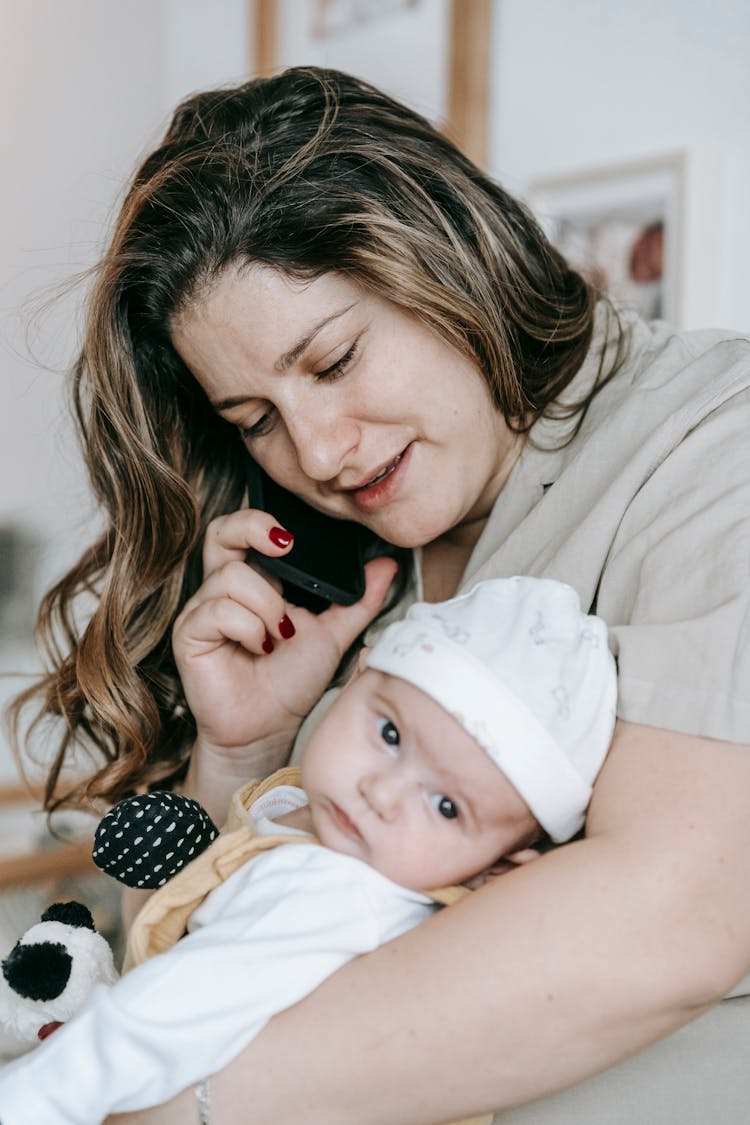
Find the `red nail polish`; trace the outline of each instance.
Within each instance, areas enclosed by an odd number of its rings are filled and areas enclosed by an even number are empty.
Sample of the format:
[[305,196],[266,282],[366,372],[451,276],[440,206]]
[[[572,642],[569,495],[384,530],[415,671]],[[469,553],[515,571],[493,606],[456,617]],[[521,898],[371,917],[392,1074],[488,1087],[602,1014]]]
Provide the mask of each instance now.
[[296,630],[292,622],[286,614],[285,614],[279,623],[279,631],[283,639],[289,639],[295,635]]
[[285,548],[289,546],[294,540],[294,536],[290,533],[280,527],[276,526],[269,531],[269,538],[274,545],[278,547]]
[[267,631],[265,637],[262,643],[262,648],[265,653],[269,654],[273,652],[274,648],[273,639]]

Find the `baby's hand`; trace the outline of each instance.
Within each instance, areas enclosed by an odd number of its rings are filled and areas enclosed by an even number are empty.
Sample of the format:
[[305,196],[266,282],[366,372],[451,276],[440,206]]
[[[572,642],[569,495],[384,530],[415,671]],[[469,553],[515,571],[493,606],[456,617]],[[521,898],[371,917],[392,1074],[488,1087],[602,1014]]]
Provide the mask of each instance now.
[[489,867],[463,884],[472,890],[476,890],[498,877],[511,871],[537,858],[542,854],[539,850],[532,848],[526,848],[511,854],[497,861]]

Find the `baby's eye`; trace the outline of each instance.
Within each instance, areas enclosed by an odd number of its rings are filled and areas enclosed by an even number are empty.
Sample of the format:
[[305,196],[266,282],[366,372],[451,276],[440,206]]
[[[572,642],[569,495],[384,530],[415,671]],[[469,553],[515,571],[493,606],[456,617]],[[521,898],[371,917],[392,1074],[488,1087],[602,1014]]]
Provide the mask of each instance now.
[[395,747],[399,745],[400,741],[400,737],[398,729],[390,720],[383,719],[379,721],[379,730],[380,736],[388,746]]
[[454,801],[448,797],[440,794],[436,794],[431,797],[431,802],[441,816],[447,819],[456,819],[459,814],[458,808]]

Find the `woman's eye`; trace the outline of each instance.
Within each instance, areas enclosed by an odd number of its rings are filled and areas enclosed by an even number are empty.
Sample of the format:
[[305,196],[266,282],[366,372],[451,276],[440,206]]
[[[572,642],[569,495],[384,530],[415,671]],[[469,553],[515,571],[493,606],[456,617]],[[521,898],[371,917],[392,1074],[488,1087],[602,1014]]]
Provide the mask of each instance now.
[[239,426],[239,429],[242,439],[246,441],[255,438],[263,436],[271,430],[274,420],[274,410],[270,409],[251,425],[247,427]]
[[397,727],[389,720],[380,720],[379,725],[379,732],[382,739],[388,746],[395,747],[399,745],[400,741],[400,736]]
[[433,805],[441,816],[447,819],[454,819],[458,818],[459,812],[458,808],[452,799],[444,795],[436,794],[431,799]]
[[357,350],[358,340],[355,340],[345,354],[328,367],[320,371],[314,373],[315,379],[320,381],[329,380],[333,380],[343,374],[353,358]]

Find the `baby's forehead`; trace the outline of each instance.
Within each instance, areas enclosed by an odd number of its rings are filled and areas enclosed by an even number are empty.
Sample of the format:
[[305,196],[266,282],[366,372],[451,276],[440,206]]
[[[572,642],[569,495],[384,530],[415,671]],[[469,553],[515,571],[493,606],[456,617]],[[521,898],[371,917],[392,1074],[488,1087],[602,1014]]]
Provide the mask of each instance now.
[[449,721],[451,716],[433,697],[409,681],[389,672],[363,665],[359,676],[355,676],[350,684],[358,682],[366,695],[383,705],[388,705],[398,710],[400,718],[416,724],[427,721],[430,717],[435,722]]

